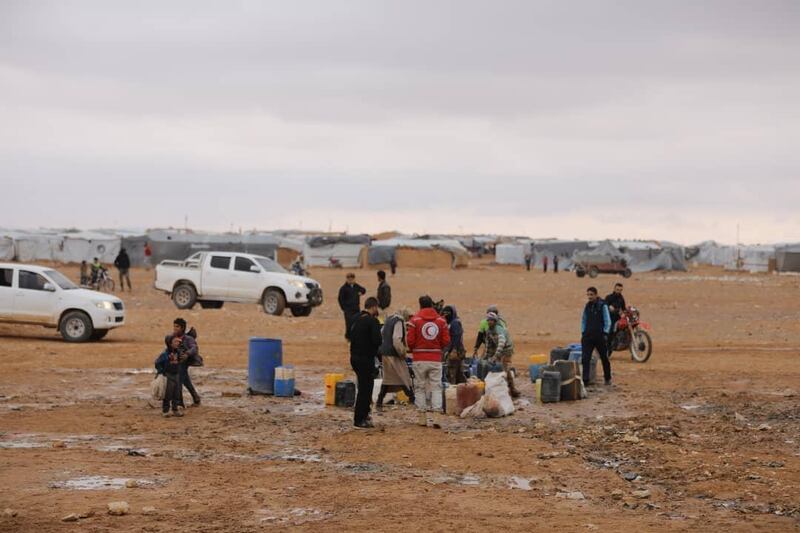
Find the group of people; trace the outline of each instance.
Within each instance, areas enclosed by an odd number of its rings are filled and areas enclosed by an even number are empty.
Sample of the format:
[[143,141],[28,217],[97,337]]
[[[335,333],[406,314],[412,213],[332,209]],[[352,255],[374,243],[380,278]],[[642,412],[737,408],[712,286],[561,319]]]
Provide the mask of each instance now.
[[[530,271],[532,266],[533,256],[531,253],[526,253],[524,257],[525,266],[527,271]],[[558,255],[553,255],[552,261],[553,263],[553,272],[557,274],[559,269],[559,259]],[[542,262],[543,272],[547,273],[548,269],[548,265],[549,259],[547,255],[542,257]]]
[[[345,319],[345,335],[350,343],[351,365],[357,377],[358,387],[354,412],[354,427],[361,429],[372,427],[371,406],[378,362],[383,371],[383,378],[375,407],[380,409],[387,393],[403,391],[419,410],[419,425],[434,425],[433,414],[442,411],[442,394],[443,370],[448,383],[455,385],[466,381],[464,337],[464,329],[454,304],[445,306],[438,312],[431,296],[426,295],[419,297],[419,311],[412,316],[406,308],[390,314],[391,290],[384,271],[378,271],[377,297],[368,297],[362,310],[359,298],[368,291],[355,281],[355,275],[349,272],[339,292],[339,303]],[[617,282],[613,292],[603,300],[595,287],[589,287],[581,320],[582,374],[585,385],[589,385],[592,355],[596,350],[601,360],[605,384],[611,386],[612,380],[609,352],[611,335],[622,311],[626,308],[622,284]],[[485,318],[480,323],[472,355],[476,362],[478,378],[483,378],[491,371],[503,371],[506,375],[511,396],[520,397],[511,367],[514,348],[508,325],[496,305],[487,307]],[[412,362],[410,371],[405,359],[409,354]]]
[[[435,425],[434,414],[442,410],[442,388],[443,376],[452,386],[466,381],[464,362],[466,355],[464,344],[464,329],[454,304],[443,306],[440,312],[429,295],[419,297],[419,311],[412,316],[409,310],[402,308],[391,314],[387,311],[391,305],[391,288],[386,280],[386,272],[378,271],[377,296],[367,298],[361,310],[359,298],[368,291],[356,282],[354,273],[347,273],[345,283],[339,290],[339,304],[345,320],[345,336],[350,343],[351,366],[357,376],[358,386],[354,412],[354,426],[361,429],[372,427],[371,406],[378,360],[383,371],[381,386],[375,407],[381,408],[386,394],[403,391],[419,410],[419,425]],[[490,370],[505,371],[508,381],[512,397],[519,397],[510,365],[515,350],[506,322],[502,319],[496,306],[490,306],[479,328],[473,355],[477,359],[480,348],[484,345],[484,352],[480,358],[479,373],[485,376]],[[410,370],[405,360],[409,354],[412,362]]]
[[[94,257],[90,265],[84,259],[81,263],[80,268],[80,284],[86,286],[97,287],[100,277],[106,269],[99,260],[99,257]],[[119,287],[121,292],[125,291],[125,284],[127,281],[128,290],[132,291],[130,276],[131,261],[126,249],[123,246],[116,257],[113,264],[117,268],[119,276]],[[151,264],[152,250],[149,243],[145,243],[143,252],[144,256],[144,266],[149,270]]]
[[162,404],[162,413],[163,417],[178,416],[183,416],[184,403],[182,389],[186,388],[194,401],[191,405],[195,407],[201,405],[201,399],[192,382],[189,372],[189,367],[201,364],[196,338],[197,334],[193,328],[187,332],[187,322],[182,318],[176,318],[173,324],[173,332],[165,336],[165,350],[155,359],[155,368],[158,374],[166,377],[166,388]]

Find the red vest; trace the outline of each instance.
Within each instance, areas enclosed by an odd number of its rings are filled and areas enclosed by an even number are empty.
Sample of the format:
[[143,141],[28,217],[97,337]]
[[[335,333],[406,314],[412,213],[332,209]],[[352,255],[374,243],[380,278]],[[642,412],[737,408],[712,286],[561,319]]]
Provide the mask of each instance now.
[[451,342],[446,320],[432,308],[425,308],[409,320],[407,335],[407,344],[411,352],[413,362],[442,362],[442,350]]

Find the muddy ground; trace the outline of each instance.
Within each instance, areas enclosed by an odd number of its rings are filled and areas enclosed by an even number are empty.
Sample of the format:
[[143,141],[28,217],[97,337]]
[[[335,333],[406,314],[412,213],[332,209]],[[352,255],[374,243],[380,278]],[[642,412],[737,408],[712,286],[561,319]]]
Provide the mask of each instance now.
[[[457,305],[471,341],[485,305],[497,302],[514,335],[524,397],[513,417],[475,421],[443,416],[441,429],[415,427],[411,407],[392,407],[375,417],[379,429],[354,432],[349,410],[323,407],[323,373],[350,370],[342,320],[334,300],[343,272],[318,268],[313,274],[325,289],[326,303],[309,318],[268,317],[255,306],[230,304],[219,310],[177,311],[166,296],[152,289],[152,272],[133,271],[134,293],[123,293],[129,324],[96,344],[65,345],[51,329],[0,325],[0,531],[257,531],[265,529],[337,530],[474,530],[488,526],[512,530],[582,531],[621,528],[631,531],[798,531],[800,520],[800,277],[732,274],[715,269],[636,275],[626,282],[626,296],[653,325],[655,352],[648,364],[635,364],[619,352],[613,359],[616,388],[598,391],[582,402],[535,405],[524,362],[527,355],[576,341],[586,281],[569,274],[526,273],[519,269],[481,265],[465,270],[402,270],[391,281],[397,303],[411,305],[425,291]],[[192,371],[204,405],[188,409],[185,417],[164,419],[147,403],[152,364],[173,318],[182,315],[198,328],[206,367]],[[258,335],[284,339],[284,362],[295,364],[302,396],[291,399],[246,396],[247,338]],[[125,516],[107,515],[108,502],[128,501],[131,511]],[[375,292],[374,272],[358,271],[359,280]],[[604,294],[618,278],[603,276],[594,281]],[[69,514],[88,516],[75,522],[61,522]],[[75,267],[61,269],[75,278]]]

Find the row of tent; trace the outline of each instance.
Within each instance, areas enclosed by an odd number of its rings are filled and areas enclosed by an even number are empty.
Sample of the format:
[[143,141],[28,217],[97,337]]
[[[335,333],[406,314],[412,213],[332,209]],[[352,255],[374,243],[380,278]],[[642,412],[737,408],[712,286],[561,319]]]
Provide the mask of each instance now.
[[466,267],[471,253],[456,239],[397,237],[375,241],[368,235],[307,236],[302,234],[253,232],[247,233],[211,233],[172,229],[159,229],[144,231],[99,230],[87,231],[45,230],[0,230],[0,261],[16,260],[22,262],[47,261],[66,263],[91,262],[95,256],[103,263],[113,263],[122,248],[126,249],[133,266],[144,265],[145,244],[149,244],[152,254],[151,263],[156,264],[164,259],[181,260],[199,251],[238,251],[271,257],[286,267],[301,255],[306,266],[329,266],[333,261],[347,268],[389,264],[393,261],[407,267]]
[[97,257],[104,263],[112,263],[122,247],[126,249],[134,266],[143,265],[145,242],[150,244],[153,264],[165,259],[181,260],[198,251],[239,251],[272,257],[286,267],[301,254],[306,265],[312,267],[329,266],[332,260],[348,268],[389,265],[393,260],[400,267],[466,267],[471,256],[493,253],[498,264],[522,265],[529,253],[534,265],[541,265],[544,258],[558,256],[561,268],[570,269],[576,261],[624,258],[634,272],[661,270],[686,271],[688,264],[704,264],[724,267],[730,270],[800,272],[800,244],[740,246],[721,245],[711,240],[688,247],[665,241],[599,241],[511,238],[491,235],[454,237],[443,235],[408,236],[393,234],[374,239],[368,235],[333,235],[313,236],[290,232],[213,233],[176,229],[132,230],[0,230],[0,261],[16,260],[23,262],[46,261],[77,263]]
[[524,264],[526,256],[530,256],[533,265],[542,265],[546,257],[551,263],[557,256],[560,268],[570,271],[576,262],[605,263],[624,259],[632,272],[645,272],[658,270],[679,271],[688,271],[684,248],[678,244],[660,241],[600,241],[560,240],[544,239],[546,240],[498,244],[495,248],[495,256],[497,264],[510,264],[519,265]]

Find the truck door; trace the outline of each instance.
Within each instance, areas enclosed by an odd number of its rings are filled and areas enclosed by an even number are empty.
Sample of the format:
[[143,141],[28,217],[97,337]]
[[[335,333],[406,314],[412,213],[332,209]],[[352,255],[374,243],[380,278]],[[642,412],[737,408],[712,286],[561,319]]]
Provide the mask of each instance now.
[[212,254],[209,259],[208,267],[202,272],[202,296],[221,299],[230,296],[229,284],[230,280],[230,269],[233,257],[225,255],[214,255]]
[[14,268],[0,268],[0,321],[12,319],[14,294],[13,282]]
[[54,311],[57,306],[57,299],[56,286],[42,275],[31,271],[20,269],[18,271],[17,288],[14,293],[13,311],[16,320],[33,323],[50,324],[54,321]]
[[257,301],[261,296],[262,287],[260,281],[260,273],[261,269],[251,259],[240,256],[236,256],[231,277],[230,289],[232,297]]

